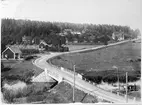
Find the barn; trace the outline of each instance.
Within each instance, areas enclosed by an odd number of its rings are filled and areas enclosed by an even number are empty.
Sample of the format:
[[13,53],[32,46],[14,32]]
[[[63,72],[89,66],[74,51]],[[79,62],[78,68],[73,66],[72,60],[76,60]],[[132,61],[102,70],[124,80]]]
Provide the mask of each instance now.
[[10,48],[10,46],[6,48],[2,53],[2,58],[5,59],[11,59],[15,60],[20,59],[22,53],[20,49],[17,47],[15,47],[11,46]]

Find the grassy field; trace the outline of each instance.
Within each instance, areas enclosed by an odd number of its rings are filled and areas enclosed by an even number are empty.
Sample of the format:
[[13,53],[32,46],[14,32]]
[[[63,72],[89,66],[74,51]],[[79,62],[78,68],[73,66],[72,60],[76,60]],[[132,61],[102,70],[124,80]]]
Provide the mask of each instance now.
[[67,45],[65,46],[69,47],[69,51],[71,51],[83,49],[95,47],[100,45]]
[[78,53],[73,54],[63,55],[54,59],[51,60],[52,63],[56,65],[64,67],[70,69],[72,69],[72,63],[76,65],[76,72],[81,73],[85,76],[90,77],[94,77],[95,75],[99,75],[106,76],[113,73],[117,74],[117,70],[113,71],[115,70],[112,68],[114,65],[118,67],[119,71],[119,72],[123,73],[123,77],[125,74],[124,72],[128,71],[128,74],[130,74],[134,75],[134,73],[140,73],[141,68],[140,63],[140,61],[133,61],[131,62],[128,60],[133,59],[131,60],[136,60],[139,58],[141,58],[141,43],[136,43],[130,42],[128,43],[122,44],[110,47],[107,48],[94,51],[90,51]]
[[11,67],[11,70],[10,70],[3,72],[2,71],[2,75],[19,75],[23,74],[28,71],[34,71],[35,76],[39,75],[40,73],[44,71],[44,70],[41,69],[33,65],[31,60],[29,61],[14,61],[10,60],[12,61],[2,61],[5,67]]

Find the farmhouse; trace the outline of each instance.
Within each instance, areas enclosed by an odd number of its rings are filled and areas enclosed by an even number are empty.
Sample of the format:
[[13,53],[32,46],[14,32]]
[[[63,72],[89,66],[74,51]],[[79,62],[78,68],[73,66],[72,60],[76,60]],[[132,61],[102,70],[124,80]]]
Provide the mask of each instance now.
[[20,49],[17,47],[10,47],[10,46],[6,48],[2,53],[2,58],[5,59],[15,59],[13,60],[17,59],[20,59],[22,53]]
[[120,32],[116,32],[112,33],[112,39],[117,41],[121,41],[124,40],[124,33]]
[[48,45],[46,42],[42,40],[39,45],[39,50],[43,50],[42,51],[46,49],[50,49],[52,46],[53,45]]

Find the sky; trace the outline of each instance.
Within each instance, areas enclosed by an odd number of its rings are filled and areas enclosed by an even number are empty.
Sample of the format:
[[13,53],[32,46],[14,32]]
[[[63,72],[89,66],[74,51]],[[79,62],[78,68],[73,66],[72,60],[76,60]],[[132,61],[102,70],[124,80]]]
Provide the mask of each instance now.
[[140,30],[142,34],[142,0],[2,0],[0,5],[2,14],[0,17],[3,18],[25,19],[26,19],[42,21],[61,22],[81,23],[101,24],[108,24],[121,25],[125,25],[129,26],[133,29],[137,29],[136,28],[140,29]]

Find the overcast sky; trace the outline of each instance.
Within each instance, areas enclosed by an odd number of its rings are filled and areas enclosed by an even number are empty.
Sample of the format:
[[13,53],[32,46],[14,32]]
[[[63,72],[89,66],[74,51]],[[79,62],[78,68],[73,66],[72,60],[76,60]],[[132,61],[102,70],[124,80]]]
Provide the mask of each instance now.
[[103,24],[108,24],[123,25],[127,25],[134,29],[138,27],[141,31],[142,34],[142,0],[3,0],[1,3],[2,11],[2,15],[0,17],[5,18],[26,19],[44,21],[52,21],[63,22],[82,23]]

